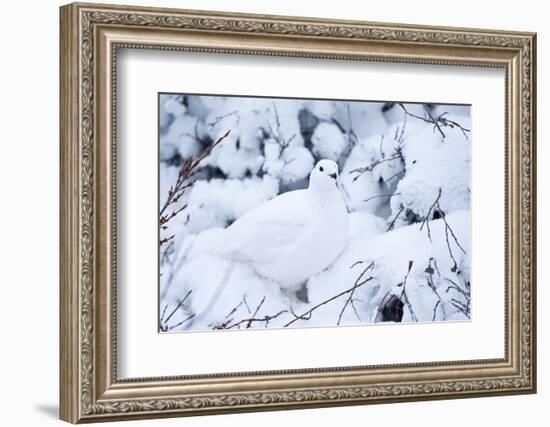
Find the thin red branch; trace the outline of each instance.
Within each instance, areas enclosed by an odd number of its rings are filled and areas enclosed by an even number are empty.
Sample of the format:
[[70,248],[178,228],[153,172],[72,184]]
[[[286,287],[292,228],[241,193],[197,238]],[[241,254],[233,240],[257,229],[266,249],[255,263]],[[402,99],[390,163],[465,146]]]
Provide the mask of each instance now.
[[[168,196],[164,204],[160,209],[159,214],[159,226],[163,231],[167,228],[166,224],[187,208],[187,204],[175,209],[167,214],[168,208],[177,203],[186,191],[194,185],[196,181],[195,177],[202,169],[199,164],[211,153],[213,149],[229,136],[231,130],[228,130],[227,132],[207,147],[200,155],[195,158],[191,157],[185,160],[180,168],[175,185],[171,186],[168,192]],[[164,238],[160,240],[160,246],[174,238],[174,234],[168,238]]]
[[185,160],[180,169],[175,186],[171,187],[168,193],[168,198],[160,210],[159,217],[162,218],[167,208],[174,203],[176,203],[186,190],[192,186],[196,182],[192,179],[200,172],[199,165],[212,151],[218,145],[229,136],[231,130],[228,131],[205,149],[200,155],[195,158],[191,157]]

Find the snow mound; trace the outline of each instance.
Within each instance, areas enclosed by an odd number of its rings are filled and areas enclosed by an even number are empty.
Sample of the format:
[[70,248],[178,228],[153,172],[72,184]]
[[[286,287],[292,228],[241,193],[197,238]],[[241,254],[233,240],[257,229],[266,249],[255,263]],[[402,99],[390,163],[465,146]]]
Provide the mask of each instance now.
[[[209,255],[185,258],[174,279],[174,284],[164,302],[173,308],[190,290],[188,313],[197,313],[198,321],[185,323],[181,328],[206,329],[232,325],[244,319],[270,319],[241,323],[241,328],[265,328],[267,323],[271,327],[304,327],[313,323],[318,325],[359,324],[382,321],[380,317],[382,306],[393,294],[402,300],[407,299],[410,305],[404,305],[402,322],[415,321],[468,320],[468,315],[464,312],[470,301],[463,295],[469,292],[469,269],[464,267],[468,262],[469,240],[469,211],[459,211],[447,216],[446,222],[456,237],[449,244],[458,267],[450,257],[445,234],[446,225],[443,219],[431,221],[431,241],[426,230],[420,230],[417,224],[385,233],[381,222],[369,213],[357,213],[351,220],[352,237],[347,248],[334,264],[323,272],[310,278],[307,284],[308,302],[300,301],[296,297],[281,290],[276,283],[261,276],[244,263],[237,263],[228,280],[224,278],[230,263],[220,258]],[[372,263],[364,278],[372,278],[353,292],[353,304],[346,302],[362,271]],[[209,247],[217,240],[216,231],[209,231],[202,244]],[[327,300],[343,292],[342,296],[324,304]],[[299,317],[313,309],[310,316]],[[185,317],[183,310],[178,316]]]

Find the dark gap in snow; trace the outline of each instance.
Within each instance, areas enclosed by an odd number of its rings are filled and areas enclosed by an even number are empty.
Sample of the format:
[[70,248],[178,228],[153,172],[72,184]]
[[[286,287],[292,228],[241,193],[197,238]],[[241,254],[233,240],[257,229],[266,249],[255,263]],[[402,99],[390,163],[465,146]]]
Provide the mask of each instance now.
[[382,306],[380,310],[382,321],[386,321],[401,322],[403,317],[403,310],[404,304],[396,295],[392,295],[386,303]]
[[393,102],[386,102],[382,107],[382,112],[384,112],[384,113],[392,109],[395,105],[395,103]]
[[309,181],[308,179],[304,178],[305,179],[296,180],[291,182],[287,184],[280,184],[280,192],[281,194],[286,192],[295,190],[300,189],[304,189],[308,187]]
[[299,111],[298,115],[298,119],[300,127],[300,132],[302,135],[304,142],[304,147],[313,153],[312,135],[320,120],[315,116],[308,110],[304,108]]
[[177,151],[172,157],[166,160],[165,161],[166,165],[169,166],[175,166],[179,167],[183,162],[183,158],[181,156]]
[[209,165],[205,167],[204,171],[208,180],[217,179],[226,179],[227,177],[225,173],[218,167],[214,167]]
[[415,223],[421,222],[422,220],[422,218],[420,216],[410,209],[406,209],[405,213],[405,217],[409,225]]
[[201,152],[202,151],[211,145],[214,141],[209,135],[202,137],[201,139],[197,139],[197,141],[201,144],[202,148]]

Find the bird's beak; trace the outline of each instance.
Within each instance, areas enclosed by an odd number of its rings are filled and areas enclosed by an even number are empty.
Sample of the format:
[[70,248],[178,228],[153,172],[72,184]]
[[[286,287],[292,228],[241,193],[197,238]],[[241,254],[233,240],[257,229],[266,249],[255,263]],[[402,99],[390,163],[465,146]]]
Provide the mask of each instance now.
[[337,178],[337,174],[335,173],[331,173],[333,174],[329,174],[330,177],[336,180]]

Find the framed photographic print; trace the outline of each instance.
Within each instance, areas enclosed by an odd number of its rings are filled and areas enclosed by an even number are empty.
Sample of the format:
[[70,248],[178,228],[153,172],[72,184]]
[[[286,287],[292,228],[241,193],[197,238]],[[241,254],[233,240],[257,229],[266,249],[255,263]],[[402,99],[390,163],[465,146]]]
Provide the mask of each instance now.
[[61,7],[61,419],[74,422],[143,418],[525,393],[536,391],[536,257],[535,34],[529,33],[87,4],[73,4]]

